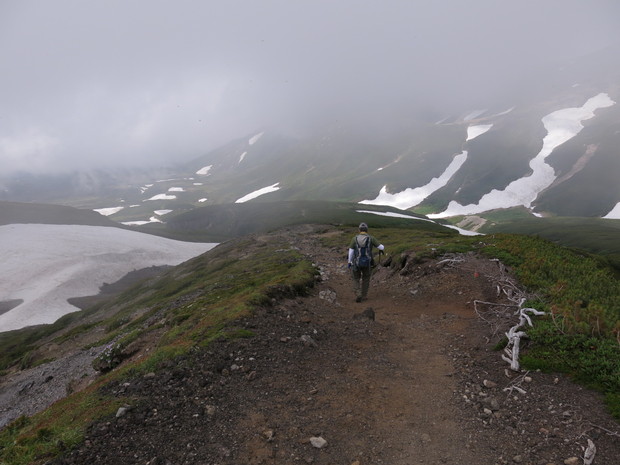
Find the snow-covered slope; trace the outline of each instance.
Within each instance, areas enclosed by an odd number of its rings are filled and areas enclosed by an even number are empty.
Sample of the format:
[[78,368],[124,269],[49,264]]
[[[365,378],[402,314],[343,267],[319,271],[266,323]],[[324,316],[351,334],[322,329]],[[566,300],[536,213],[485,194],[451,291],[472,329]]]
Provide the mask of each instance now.
[[108,227],[73,225],[12,224],[0,227],[0,302],[23,301],[20,305],[0,315],[0,331],[14,330],[27,326],[53,322],[65,314],[78,310],[66,301],[70,298],[97,294],[102,284],[115,282],[131,271],[157,265],[175,265],[207,251],[217,245],[212,243],[191,243],[172,240],[136,232]]

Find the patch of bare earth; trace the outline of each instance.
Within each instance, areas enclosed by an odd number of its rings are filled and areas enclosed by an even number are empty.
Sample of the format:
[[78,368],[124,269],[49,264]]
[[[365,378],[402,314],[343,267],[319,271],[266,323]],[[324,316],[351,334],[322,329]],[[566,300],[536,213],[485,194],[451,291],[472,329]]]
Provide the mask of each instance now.
[[[617,425],[604,410],[599,396],[571,383],[565,377],[533,373],[510,374],[499,353],[491,349],[499,337],[474,312],[472,300],[497,300],[494,283],[497,264],[470,255],[455,268],[432,261],[413,266],[405,274],[380,266],[374,275],[369,300],[355,304],[345,261],[347,237],[342,249],[327,250],[319,245],[317,234],[298,229],[279,233],[309,256],[321,268],[322,278],[309,297],[285,300],[258,311],[238,325],[255,333],[251,338],[217,342],[207,350],[194,353],[161,370],[111,387],[109,392],[135,399],[115,417],[92,426],[83,446],[52,463],[59,464],[299,464],[477,464],[578,464],[590,438],[598,447],[595,465],[619,464],[620,448]],[[527,393],[502,391],[517,382]]]

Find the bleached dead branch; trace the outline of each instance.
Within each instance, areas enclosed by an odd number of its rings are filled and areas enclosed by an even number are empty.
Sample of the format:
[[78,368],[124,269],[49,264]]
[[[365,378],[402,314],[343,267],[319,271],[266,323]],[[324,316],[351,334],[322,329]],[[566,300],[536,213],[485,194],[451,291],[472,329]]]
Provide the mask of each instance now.
[[584,463],[584,465],[591,465],[593,462],[596,452],[596,447],[594,443],[589,439],[586,441],[588,442],[588,446],[585,450],[583,459]]
[[533,325],[528,313],[538,316],[544,315],[545,312],[530,308],[521,308],[518,310],[519,322],[509,329],[506,335],[508,339],[508,343],[504,350],[505,355],[502,355],[502,359],[510,364],[511,369],[518,372],[520,369],[519,356],[521,339],[528,335],[523,331],[518,330],[527,324],[531,327]]
[[504,392],[508,392],[509,395],[513,393],[513,391],[517,391],[521,394],[525,394],[528,392],[520,386],[525,382],[526,382],[526,378],[529,373],[528,371],[522,375],[515,378],[512,381],[508,386],[503,389]]
[[[497,263],[499,270],[499,274],[495,281],[498,298],[503,294],[509,302],[513,302],[513,304],[493,304],[488,302],[478,301],[474,302],[476,313],[482,318],[481,313],[476,305],[481,304],[490,305],[494,307],[496,320],[505,320],[507,311],[497,309],[502,307],[507,308],[516,307],[516,311],[512,314],[511,319],[518,315],[518,322],[510,327],[506,334],[508,341],[501,359],[510,363],[510,368],[514,371],[520,371],[519,356],[521,339],[527,336],[523,328],[527,326],[533,326],[532,320],[530,315],[540,316],[546,313],[532,308],[523,308],[523,304],[527,301],[526,293],[520,289],[516,282],[508,276],[504,265],[497,258],[490,261]],[[514,387],[513,389],[521,390],[521,388]]]

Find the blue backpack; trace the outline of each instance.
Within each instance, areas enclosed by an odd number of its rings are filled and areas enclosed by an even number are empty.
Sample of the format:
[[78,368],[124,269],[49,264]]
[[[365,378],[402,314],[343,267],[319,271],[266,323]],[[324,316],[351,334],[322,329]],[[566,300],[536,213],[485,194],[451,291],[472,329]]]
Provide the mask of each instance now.
[[[370,237],[365,235],[358,235],[355,240],[355,253],[354,264],[359,268],[367,268],[371,267],[372,261],[372,257],[370,247]],[[360,236],[365,237],[365,241],[361,244],[359,240]]]

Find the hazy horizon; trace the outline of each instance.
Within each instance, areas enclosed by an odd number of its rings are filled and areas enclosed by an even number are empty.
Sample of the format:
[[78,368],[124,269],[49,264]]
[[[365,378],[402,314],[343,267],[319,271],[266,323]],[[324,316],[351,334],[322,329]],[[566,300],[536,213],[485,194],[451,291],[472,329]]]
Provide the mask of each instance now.
[[620,43],[620,3],[609,0],[585,2],[570,0],[499,2],[489,0],[432,2],[428,1],[400,2],[309,1],[219,2],[190,0],[172,3],[164,1],[54,1],[20,0],[0,3],[0,62],[4,63],[0,102],[0,163],[4,174],[19,170],[35,173],[120,166],[151,165],[194,158],[230,140],[268,127],[295,134],[331,119],[361,118],[373,122],[409,115],[440,115],[450,109],[479,109],[484,105],[501,104],[533,75],[544,81],[543,69]]

